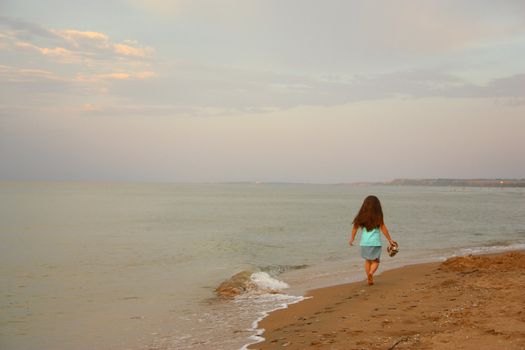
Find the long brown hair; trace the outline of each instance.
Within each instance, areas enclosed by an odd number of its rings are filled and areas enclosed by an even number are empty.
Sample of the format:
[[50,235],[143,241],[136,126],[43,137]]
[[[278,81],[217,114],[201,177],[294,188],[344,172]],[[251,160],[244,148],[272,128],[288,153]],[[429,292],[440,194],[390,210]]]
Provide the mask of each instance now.
[[353,220],[353,224],[359,227],[365,227],[369,231],[384,224],[383,218],[383,214],[381,204],[379,200],[376,196],[371,195],[366,197],[358,213]]

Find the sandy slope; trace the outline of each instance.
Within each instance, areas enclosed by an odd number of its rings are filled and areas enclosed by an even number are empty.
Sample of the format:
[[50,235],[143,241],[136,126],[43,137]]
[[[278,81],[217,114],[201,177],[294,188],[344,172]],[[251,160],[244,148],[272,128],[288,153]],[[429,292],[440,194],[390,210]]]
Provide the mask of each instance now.
[[362,282],[319,289],[311,292],[312,298],[283,310],[275,311],[258,325],[265,329],[265,342],[253,345],[249,349],[469,349],[525,349],[525,253],[513,252],[499,255],[459,257],[440,263],[416,265],[388,271],[376,277],[376,284],[370,287]]

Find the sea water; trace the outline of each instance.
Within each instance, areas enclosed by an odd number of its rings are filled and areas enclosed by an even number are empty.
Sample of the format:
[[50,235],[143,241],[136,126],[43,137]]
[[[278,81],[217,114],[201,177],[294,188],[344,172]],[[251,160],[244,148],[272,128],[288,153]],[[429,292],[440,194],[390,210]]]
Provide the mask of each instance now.
[[[28,182],[0,182],[0,348],[13,350],[32,349],[237,349],[258,339],[257,321],[269,311],[299,301],[307,289],[364,279],[358,246],[348,247],[351,222],[366,195],[375,194],[381,199],[387,224],[393,237],[400,245],[400,253],[393,258],[383,255],[380,271],[402,265],[426,261],[436,261],[455,255],[525,248],[525,190],[518,188],[409,187],[287,184],[188,184]],[[257,288],[232,299],[217,298],[213,291],[218,285],[240,271],[249,271]]]

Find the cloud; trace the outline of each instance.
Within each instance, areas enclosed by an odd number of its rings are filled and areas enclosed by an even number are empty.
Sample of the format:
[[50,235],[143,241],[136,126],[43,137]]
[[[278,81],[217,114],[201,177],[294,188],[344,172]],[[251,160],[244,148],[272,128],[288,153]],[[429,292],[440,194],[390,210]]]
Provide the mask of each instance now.
[[458,98],[508,98],[525,97],[524,78],[521,74],[494,80],[485,85],[474,84],[450,73],[438,69],[397,71],[392,73],[339,76],[312,76],[288,74],[280,74],[275,72],[246,70],[224,67],[215,67],[192,65],[172,65],[153,80],[135,81],[115,81],[111,88],[111,94],[125,100],[140,101],[145,105],[168,105],[207,108],[220,108],[241,111],[252,109],[284,109],[307,105],[328,106],[342,105],[355,102],[395,98],[412,99],[435,97]]
[[[126,63],[135,64],[147,61],[153,58],[155,51],[152,47],[140,45],[137,41],[125,40],[118,42],[113,41],[107,34],[94,31],[81,31],[74,29],[50,29],[18,19],[2,16],[0,20],[0,27],[7,27],[1,38],[5,47],[10,50],[31,50],[39,53],[51,59],[55,58],[59,63],[67,63],[88,64],[91,69],[99,63],[106,65],[109,60],[119,64]],[[129,60],[123,61],[123,57]]]
[[[34,112],[38,111],[41,107],[51,105],[59,105],[63,103],[65,96],[80,95],[84,93],[82,88],[65,78],[60,76],[49,70],[30,68],[21,68],[4,65],[0,65],[0,104],[3,108],[2,115],[19,115],[21,110],[26,111],[31,110]],[[24,113],[29,116],[32,113]]]
[[[0,18],[0,25],[8,28],[0,37],[0,43],[14,59],[0,75],[10,77],[2,82],[2,88],[5,93],[0,102],[16,98],[10,90],[13,85],[17,93],[39,104],[64,103],[64,94],[75,97],[74,106],[98,106],[94,108],[79,108],[82,112],[118,114],[198,114],[231,113],[285,109],[306,105],[327,106],[342,105],[355,102],[395,98],[410,99],[433,97],[462,98],[492,98],[512,100],[513,105],[525,99],[524,76],[519,72],[500,77],[485,84],[475,84],[453,73],[445,67],[426,69],[391,69],[387,65],[378,73],[344,74],[304,73],[269,64],[267,69],[255,68],[247,64],[242,68],[215,64],[211,60],[205,63],[193,63],[178,61],[167,63],[166,57],[158,60],[154,48],[132,40],[116,40],[106,33],[94,30],[84,31],[73,29],[48,29],[42,26],[4,16]],[[438,30],[435,24],[421,24],[422,33],[408,33],[414,24],[399,23],[396,30],[407,31],[406,36],[425,37],[425,31]],[[291,9],[284,4],[281,12],[275,13],[269,24],[270,30],[282,28],[284,17]],[[381,9],[376,1],[366,5],[353,3],[354,9],[365,6],[366,14],[376,8],[379,18],[385,14],[380,11],[395,11],[391,4]],[[424,18],[435,12],[437,18],[444,16],[442,9],[434,9],[426,2],[415,6],[416,10],[420,8]],[[361,36],[356,45],[359,49],[360,40],[372,40],[383,31],[383,26],[377,33],[371,28],[367,35],[348,32],[350,42],[354,36]],[[347,24],[338,17],[331,22],[343,23],[343,30],[349,29],[348,24],[367,29],[370,23]],[[300,13],[297,28],[289,26],[291,32],[304,29],[304,13]],[[294,37],[308,42],[311,28]],[[346,44],[327,42],[328,46],[341,48]],[[305,13],[313,13],[314,6],[306,4]],[[314,56],[318,49],[307,45],[309,53]],[[392,15],[402,22],[403,15],[399,11]],[[327,10],[323,7],[319,15],[324,18]],[[311,55],[303,55],[300,60],[309,60]],[[333,8],[329,8],[329,16],[334,16]],[[322,38],[327,32],[322,32],[315,40]],[[274,49],[280,53],[278,44]],[[248,34],[252,28],[248,25]]]
[[517,74],[512,76],[501,78],[496,79],[491,82],[485,89],[488,97],[494,96],[501,97],[518,97],[525,98],[525,74]]
[[40,37],[53,39],[56,38],[56,34],[52,31],[38,24],[32,22],[26,21],[22,19],[5,16],[0,16],[0,25],[11,28],[15,32],[17,37],[29,38],[36,37]]
[[231,115],[233,111],[227,111],[223,109],[196,107],[191,107],[168,105],[153,105],[131,104],[123,104],[119,105],[113,104],[85,104],[81,106],[81,111],[85,114],[107,116],[171,116],[175,115],[179,116],[184,115],[190,115],[209,116],[222,115],[227,112]]
[[[68,29],[70,30],[54,30],[53,32],[57,33],[61,37],[74,41],[78,39],[83,39],[94,40],[100,42],[108,42],[109,38],[106,34],[98,32],[88,31],[82,31],[74,30]],[[74,43],[79,45],[76,42]]]
[[152,47],[139,47],[136,42],[130,41],[125,41],[125,43],[115,44],[113,45],[115,53],[125,56],[137,57],[141,58],[145,58],[153,55],[154,51]]
[[79,74],[73,79],[78,82],[95,82],[103,80],[120,80],[139,79],[137,80],[144,79],[148,79],[156,76],[156,73],[152,71],[142,71],[138,72],[117,72],[109,73],[94,75],[85,75]]
[[40,69],[23,69],[4,65],[0,65],[0,77],[2,81],[7,82],[17,82],[32,81],[41,80],[64,81],[60,77],[49,71],[44,70]]
[[[29,106],[37,111],[44,107],[55,106],[55,111],[61,111],[62,106],[78,103],[75,101],[83,101],[84,105],[90,101],[104,99],[104,103],[108,105],[115,104],[122,104],[121,99],[114,99],[111,95],[111,86],[116,82],[131,81],[143,81],[155,77],[156,73],[152,71],[125,71],[97,74],[79,74],[73,77],[59,75],[49,70],[19,68],[0,64],[0,105],[7,105],[13,107],[17,105]],[[68,112],[78,112],[78,110],[68,110]]]
[[81,100],[88,97],[107,96],[112,82],[128,80],[142,80],[154,78],[157,74],[152,67],[155,53],[154,49],[131,40],[114,41],[108,34],[96,31],[84,31],[73,29],[48,29],[42,26],[19,19],[2,16],[0,20],[0,27],[5,29],[0,36],[0,44],[5,54],[2,60],[0,70],[0,88],[3,92],[0,98],[0,103],[12,104],[12,101],[29,102],[37,108],[55,103],[63,103],[64,95],[75,96]]
[[78,64],[82,63],[83,59],[83,55],[77,53],[63,47],[40,47],[31,43],[17,41],[10,47],[13,48],[20,49],[20,50],[32,53],[37,53],[46,57],[56,62],[70,64]]

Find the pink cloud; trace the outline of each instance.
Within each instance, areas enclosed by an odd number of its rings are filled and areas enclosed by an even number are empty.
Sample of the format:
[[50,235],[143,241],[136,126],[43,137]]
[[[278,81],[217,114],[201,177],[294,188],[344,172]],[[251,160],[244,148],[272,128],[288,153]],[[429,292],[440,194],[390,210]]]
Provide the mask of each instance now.
[[66,30],[52,30],[53,33],[62,38],[75,48],[85,48],[86,46],[91,47],[93,46],[102,49],[110,47],[109,40],[110,42],[109,36],[103,33],[91,31],[80,31],[72,29],[68,29]]
[[[28,37],[26,31],[14,30],[8,30],[0,33],[0,47],[10,49],[15,51],[20,49],[39,53],[50,58],[55,58],[61,63],[85,63],[89,65],[90,70],[99,64],[104,65],[107,71],[108,62],[129,64],[134,66],[138,66],[146,59],[150,59],[154,56],[155,51],[152,47],[140,45],[137,41],[131,40],[125,40],[120,42],[112,40],[108,34],[96,31],[82,31],[74,29],[47,29],[43,27],[39,27],[39,31],[45,33],[45,36],[41,35]],[[31,27],[31,23],[24,23],[24,27]],[[7,21],[8,24],[14,21]]]
[[151,78],[156,76],[156,73],[152,71],[141,71],[137,72],[130,71],[126,72],[116,72],[100,74],[90,75],[86,75],[80,74],[75,77],[74,81],[81,82],[92,82],[112,80],[125,80],[134,79],[138,80]]
[[60,81],[64,79],[47,70],[39,69],[27,69],[4,65],[0,65],[0,78],[5,81],[10,82],[26,82],[38,80],[49,80]]
[[110,39],[109,38],[106,34],[98,32],[88,31],[81,31],[69,29],[69,30],[54,31],[61,36],[69,38],[82,38],[101,41],[107,41]]
[[153,55],[154,51],[151,47],[140,47],[131,45],[131,41],[126,41],[125,43],[113,44],[114,52],[120,55],[127,56],[137,57],[142,58],[148,57]]
[[40,47],[36,45],[26,42],[22,42],[20,41],[15,43],[15,47],[28,51],[36,52],[42,55],[52,59],[60,63],[77,64],[82,62],[82,57],[73,51],[70,50],[63,47],[54,47],[50,48],[46,47]]
[[[108,34],[96,31],[84,31],[73,29],[48,29],[38,26],[38,35],[28,36],[26,31],[17,29],[22,25],[35,31],[35,26],[25,22],[21,24],[19,22],[7,21],[13,28],[0,33],[0,47],[16,54],[20,61],[28,63],[34,68],[46,67],[68,82],[83,84],[83,88],[87,88],[87,84],[91,84],[90,89],[97,92],[108,87],[105,82],[119,80],[142,80],[157,76],[151,69],[151,65],[155,51],[152,47],[142,45],[133,40],[113,41]],[[22,79],[26,79],[21,70],[17,71],[11,70],[10,77],[20,74]],[[59,67],[65,64],[71,66],[66,70]]]

